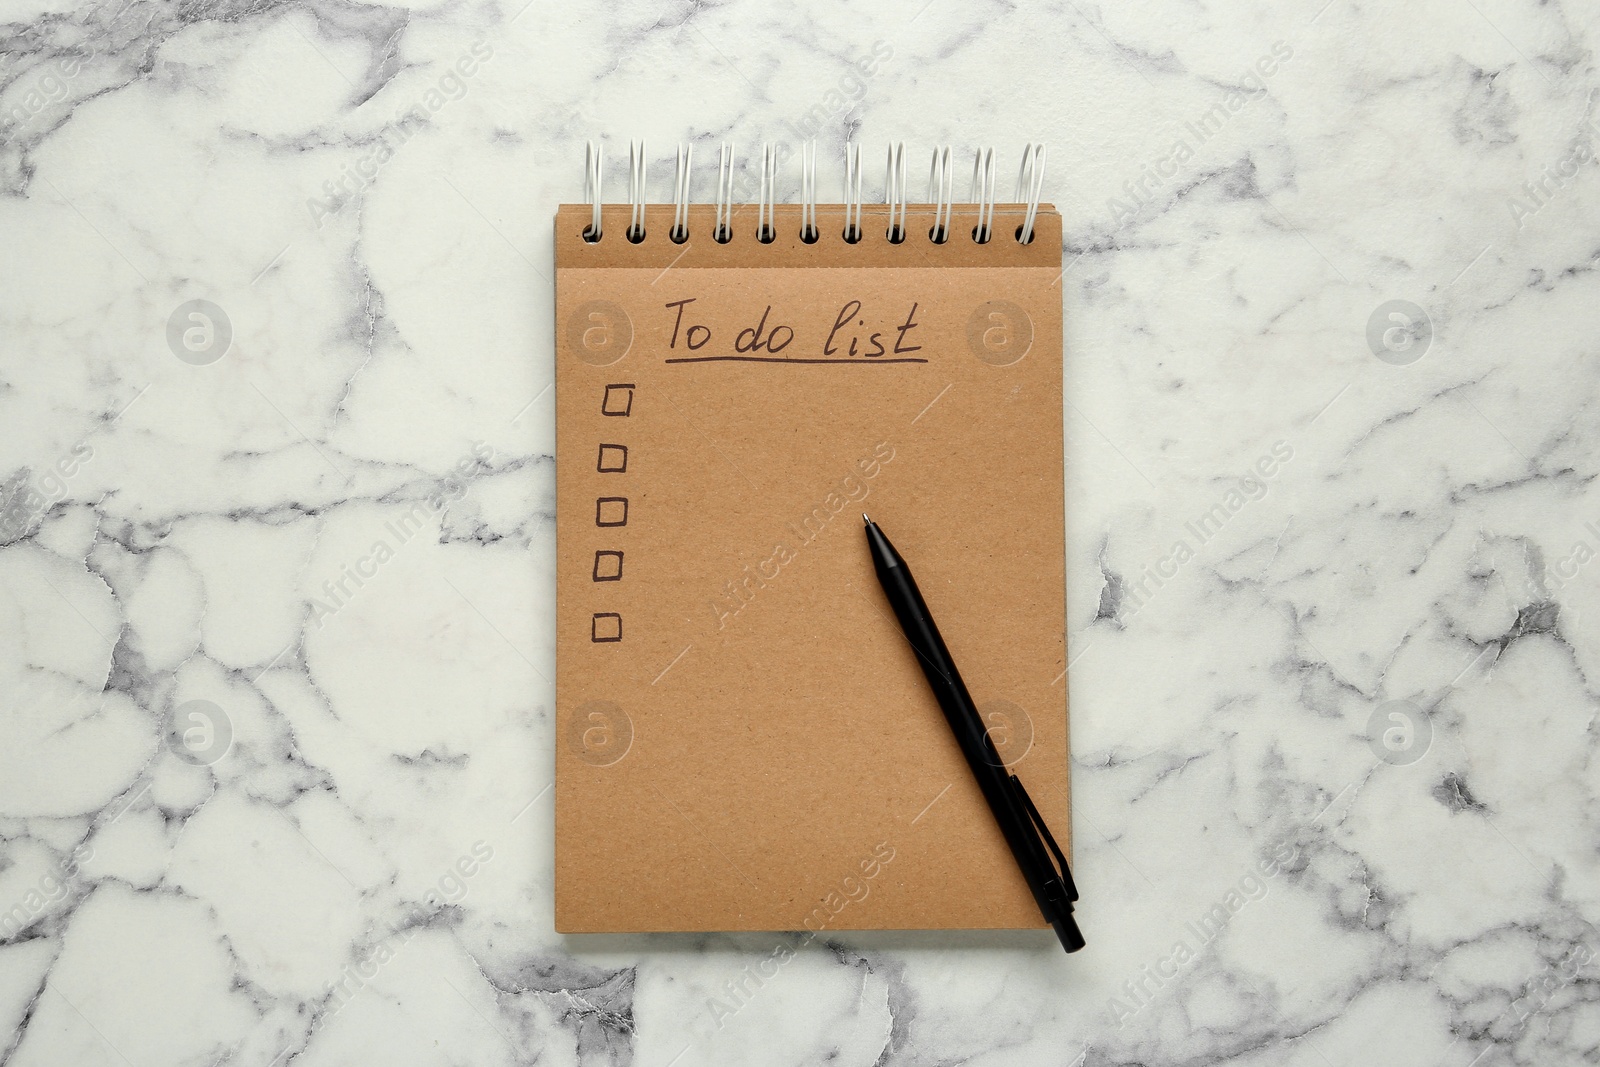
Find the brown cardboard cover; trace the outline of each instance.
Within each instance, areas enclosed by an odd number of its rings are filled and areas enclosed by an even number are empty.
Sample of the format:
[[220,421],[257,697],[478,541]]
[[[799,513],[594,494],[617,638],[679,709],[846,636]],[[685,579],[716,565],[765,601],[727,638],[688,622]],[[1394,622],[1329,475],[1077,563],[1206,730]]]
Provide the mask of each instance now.
[[567,932],[1041,927],[1044,923],[875,580],[859,518],[869,511],[907,559],[997,743],[1069,853],[1065,637],[1060,216],[1042,207],[1032,244],[1014,241],[1020,208],[998,209],[995,241],[974,243],[971,209],[958,210],[951,242],[930,242],[931,208],[912,209],[905,243],[887,242],[885,208],[868,208],[863,241],[842,242],[843,208],[820,207],[821,240],[800,242],[798,207],[779,207],[774,242],[755,240],[755,208],[741,208],[730,243],[712,242],[712,208],[694,208],[687,243],[670,242],[671,206],[649,208],[643,242],[626,241],[628,206],[607,206],[603,240],[583,241],[589,208],[563,205],[556,219],[557,633],[556,929]]

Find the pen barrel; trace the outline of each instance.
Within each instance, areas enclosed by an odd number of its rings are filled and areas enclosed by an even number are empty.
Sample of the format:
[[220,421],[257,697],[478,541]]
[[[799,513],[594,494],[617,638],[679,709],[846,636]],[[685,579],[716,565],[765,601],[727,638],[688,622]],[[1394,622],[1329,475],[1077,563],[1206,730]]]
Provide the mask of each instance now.
[[1006,777],[1004,766],[919,590],[904,564],[883,570],[879,576],[902,629],[963,753],[983,788],[986,798],[990,796],[990,782],[1009,799],[1009,788],[1003,788]]
[[918,588],[905,563],[896,554],[888,559],[874,557],[878,578],[959,745],[1044,917],[1048,920],[1069,953],[1083,947],[1083,940],[1071,915],[1071,901],[1051,859],[1045,851],[1031,817],[1020,802],[1007,770],[995,747]]

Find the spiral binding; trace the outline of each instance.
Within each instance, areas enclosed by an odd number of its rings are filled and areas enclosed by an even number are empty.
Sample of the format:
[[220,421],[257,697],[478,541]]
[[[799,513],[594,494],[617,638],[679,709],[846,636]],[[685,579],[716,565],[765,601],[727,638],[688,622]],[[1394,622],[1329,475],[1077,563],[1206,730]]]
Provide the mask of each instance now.
[[993,148],[984,148],[975,153],[972,187],[970,201],[978,206],[978,221],[972,233],[974,242],[982,244],[988,243],[992,236],[995,201],[995,168]]
[[953,171],[949,146],[934,148],[930,172],[928,200],[935,205],[935,217],[929,236],[934,243],[943,244],[948,240],[953,211]]
[[645,140],[630,143],[630,179],[631,223],[626,233],[627,239],[633,243],[640,243],[646,236],[644,224],[645,196],[645,183],[647,166]]
[[716,212],[713,239],[720,243],[726,243],[732,240],[732,186],[734,177],[733,160],[734,146],[732,142],[722,142],[719,155],[719,171],[716,198]]
[[777,160],[776,147],[770,141],[763,145],[763,155],[760,200],[758,210],[757,240],[762,243],[772,243],[776,237],[776,216],[775,212],[777,169]]
[[[928,237],[936,245],[950,241],[954,222],[954,163],[950,146],[937,146],[932,153],[927,201],[935,210]],[[1019,244],[1029,244],[1034,239],[1045,174],[1046,148],[1041,142],[1025,145],[1018,174],[1016,201],[1026,207],[1014,236]],[[888,209],[887,241],[897,244],[907,241],[909,194],[905,142],[891,143],[886,155],[883,200]],[[977,223],[969,235],[976,244],[987,244],[993,238],[996,197],[996,167],[993,147],[975,150],[969,203],[977,208]],[[769,244],[776,239],[780,155],[774,142],[762,144],[756,240]],[[733,240],[734,191],[737,175],[734,143],[720,143],[712,239],[722,244]],[[844,242],[855,244],[863,238],[863,170],[860,145],[846,143],[844,163]],[[645,240],[648,158],[644,139],[629,142],[629,188],[630,222],[623,235],[634,244]],[[694,146],[684,142],[678,146],[673,187],[674,216],[668,235],[675,244],[688,242]],[[801,146],[801,240],[810,245],[820,238],[817,210],[816,144],[810,140]],[[603,152],[592,140],[586,148],[584,194],[592,216],[581,237],[590,244],[603,240],[602,201]]]
[[692,171],[692,160],[693,148],[692,144],[680,144],[677,156],[677,166],[674,190],[674,224],[668,235],[674,243],[685,243],[688,239],[688,219],[690,176]]
[[889,208],[889,224],[886,236],[889,242],[895,244],[903,243],[906,236],[905,222],[908,203],[908,192],[903,141],[889,145],[887,158],[885,186],[885,202]]
[[800,237],[803,242],[808,244],[815,243],[820,237],[817,220],[816,163],[816,148],[814,140],[802,144],[801,180],[802,184],[801,200],[802,208],[802,219]]
[[583,231],[583,238],[590,243],[601,241],[603,235],[601,194],[603,155],[594,142],[587,143],[585,179],[585,197],[592,209],[591,225]]
[[1017,241],[1022,244],[1030,244],[1033,238],[1039,200],[1042,188],[1045,165],[1045,147],[1041,142],[1025,146],[1018,183],[1017,201],[1029,204],[1024,220],[1017,232]]
[[862,236],[862,178],[861,147],[852,143],[847,143],[845,161],[845,227],[842,238],[848,243],[858,243]]

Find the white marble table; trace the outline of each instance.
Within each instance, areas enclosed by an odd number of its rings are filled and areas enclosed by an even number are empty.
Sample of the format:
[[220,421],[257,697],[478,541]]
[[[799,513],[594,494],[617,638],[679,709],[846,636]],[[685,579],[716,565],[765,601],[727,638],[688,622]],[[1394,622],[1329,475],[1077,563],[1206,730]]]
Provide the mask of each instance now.
[[[1600,1043],[1600,764],[1596,758],[1600,551],[1600,225],[1594,7],[1501,0],[1423,6],[1322,0],[1145,5],[739,3],[371,5],[119,0],[83,8],[13,0],[0,10],[0,362],[0,1064],[1161,1064],[1590,1064]],[[677,138],[795,141],[820,129],[823,197],[838,197],[840,141],[908,139],[917,165],[934,143],[997,145],[1006,187],[1025,139],[1051,145],[1046,193],[1066,214],[1067,425],[1076,868],[1088,950],[1067,958],[1046,933],[843,935],[809,943],[769,981],[747,977],[783,936],[561,938],[551,915],[552,437],[550,216],[580,197],[583,140],[609,135],[611,196],[622,196],[626,137],[651,138],[655,195],[666,197]]]

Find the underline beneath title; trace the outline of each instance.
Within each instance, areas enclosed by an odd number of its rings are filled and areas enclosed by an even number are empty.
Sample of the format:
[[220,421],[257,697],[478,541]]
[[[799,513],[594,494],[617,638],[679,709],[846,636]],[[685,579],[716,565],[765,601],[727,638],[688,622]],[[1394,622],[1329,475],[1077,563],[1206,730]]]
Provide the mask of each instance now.
[[766,357],[735,355],[720,355],[699,357],[675,357],[666,359],[664,363],[696,363],[728,361],[782,364],[834,364],[877,365],[919,363],[927,363],[928,359],[915,357],[877,358],[802,358]]

